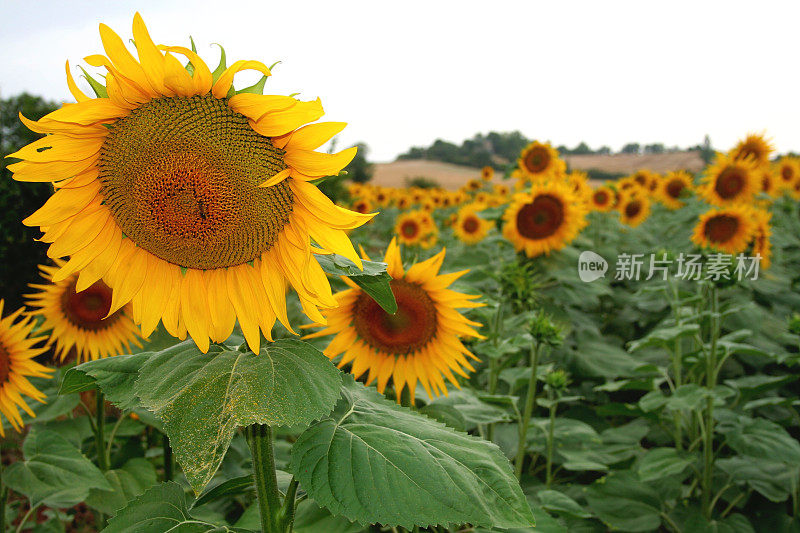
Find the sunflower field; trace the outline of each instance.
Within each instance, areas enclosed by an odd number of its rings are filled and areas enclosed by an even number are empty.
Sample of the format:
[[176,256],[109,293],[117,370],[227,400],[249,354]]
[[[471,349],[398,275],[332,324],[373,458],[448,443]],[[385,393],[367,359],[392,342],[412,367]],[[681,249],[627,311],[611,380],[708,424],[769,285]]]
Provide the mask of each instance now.
[[[349,182],[343,170],[355,155],[355,147],[329,154],[319,150],[346,125],[322,121],[322,103],[264,92],[272,68],[254,59],[208,65],[192,46],[156,45],[138,13],[129,36],[99,25],[104,54],[87,56],[84,93],[67,63],[67,84],[75,100],[37,120],[19,118],[39,139],[6,156],[15,181],[51,184],[52,194],[37,211],[19,214],[20,224],[37,229],[48,258],[20,309],[0,308],[1,532],[252,532],[285,533],[432,532],[800,532],[800,291],[800,159],[777,155],[765,134],[749,134],[696,175],[679,169],[662,175],[643,169],[621,179],[598,184],[568,167],[550,143],[532,142],[509,168],[485,168],[457,191],[430,187],[391,188]],[[258,71],[262,80],[247,88],[234,83],[237,72]],[[347,195],[331,199],[320,190],[337,182]]]

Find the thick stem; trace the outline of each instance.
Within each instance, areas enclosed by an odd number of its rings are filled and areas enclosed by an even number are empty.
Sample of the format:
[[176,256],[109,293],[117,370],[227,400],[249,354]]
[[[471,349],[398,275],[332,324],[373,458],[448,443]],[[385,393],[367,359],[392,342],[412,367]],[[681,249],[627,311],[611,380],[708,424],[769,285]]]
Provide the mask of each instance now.
[[552,390],[548,388],[548,399],[550,403],[550,407],[548,433],[546,445],[546,485],[548,488],[551,486],[553,478],[552,469],[552,463],[554,443],[554,429],[556,418],[556,414],[557,404]]
[[95,436],[96,448],[98,459],[98,466],[103,473],[109,469],[109,461],[105,443],[105,401],[104,394],[98,389],[96,392],[96,402],[95,423],[96,429]]
[[248,442],[251,450],[253,471],[263,533],[281,533],[285,531],[281,526],[282,507],[278,488],[273,451],[271,427],[264,425],[255,424],[247,428]]
[[711,498],[714,459],[713,452],[714,428],[714,420],[713,416],[714,404],[713,392],[716,385],[716,352],[720,329],[717,287],[712,284],[710,289],[711,303],[711,339],[709,351],[706,355],[706,385],[707,391],[703,450],[704,462],[702,485],[702,501],[704,513],[707,519],[711,518],[713,510]]
[[172,449],[170,443],[169,438],[165,432],[162,437],[163,450],[164,472],[164,481],[169,481],[173,479],[173,458]]
[[531,367],[525,406],[521,422],[519,426],[519,435],[517,453],[515,460],[515,475],[520,480],[526,451],[527,433],[531,416],[536,403],[537,383],[536,379],[540,348],[540,342],[535,342],[533,348]]

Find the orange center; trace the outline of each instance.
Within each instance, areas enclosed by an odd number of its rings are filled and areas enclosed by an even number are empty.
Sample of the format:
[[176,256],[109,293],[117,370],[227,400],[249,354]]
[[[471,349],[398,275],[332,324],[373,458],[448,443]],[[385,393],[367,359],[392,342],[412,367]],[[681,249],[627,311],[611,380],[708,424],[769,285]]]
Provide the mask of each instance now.
[[727,242],[736,234],[739,227],[739,222],[737,218],[729,215],[716,215],[707,221],[704,228],[704,235],[711,241],[717,243],[723,243]]
[[542,239],[550,236],[554,234],[562,224],[564,219],[564,207],[561,201],[557,198],[546,193],[535,198],[533,202],[524,205],[517,214],[517,229],[522,236],[531,239]]
[[678,199],[682,192],[685,187],[684,183],[680,180],[676,179],[672,180],[667,184],[666,191],[669,196],[674,199]]
[[745,177],[740,169],[733,167],[727,167],[721,172],[716,181],[715,186],[716,193],[723,199],[729,199],[734,198],[741,193],[745,185]]
[[781,169],[781,174],[782,178],[785,182],[789,182],[793,179],[794,175],[793,169],[788,165],[784,165]]
[[596,205],[604,206],[608,202],[609,198],[606,191],[598,191],[594,193],[594,201]]
[[405,220],[401,225],[401,233],[404,237],[408,239],[412,239],[416,237],[419,233],[419,225],[416,221],[412,220]]
[[437,315],[435,304],[424,290],[418,285],[400,279],[389,282],[398,305],[398,310],[393,316],[386,312],[369,295],[361,294],[354,305],[354,326],[359,336],[374,349],[386,353],[396,355],[409,354],[423,347],[434,337],[437,327]]
[[476,233],[480,227],[479,221],[473,216],[468,216],[463,222],[462,227],[465,232],[469,234]]
[[642,208],[640,200],[634,199],[627,203],[624,210],[626,217],[630,219],[635,218],[641,212]]
[[76,277],[64,291],[61,298],[61,306],[65,316],[74,325],[82,329],[93,331],[107,328],[114,324],[120,315],[121,311],[117,311],[106,319],[104,319],[110,310],[112,299],[112,290],[100,280],[81,292],[75,292],[77,277]]
[[529,150],[524,159],[524,164],[528,171],[532,173],[540,173],[549,167],[551,157],[547,149],[540,146],[536,146]]

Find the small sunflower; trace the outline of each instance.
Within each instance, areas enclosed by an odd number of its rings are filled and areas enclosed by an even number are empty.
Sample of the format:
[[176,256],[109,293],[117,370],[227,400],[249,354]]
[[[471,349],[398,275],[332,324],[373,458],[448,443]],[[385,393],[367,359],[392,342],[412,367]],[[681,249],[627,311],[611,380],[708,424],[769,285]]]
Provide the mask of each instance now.
[[655,173],[647,169],[639,169],[630,178],[642,189],[652,193],[658,188],[659,180],[659,176]]
[[680,209],[685,203],[680,199],[692,190],[693,182],[692,177],[687,171],[673,171],[666,174],[660,183],[660,188],[658,192],[658,196],[663,204],[670,209]]
[[483,186],[482,182],[476,179],[471,179],[466,182],[463,189],[468,192],[473,192],[481,190]]
[[755,233],[756,225],[752,208],[745,205],[735,205],[712,209],[701,215],[691,238],[692,242],[701,247],[712,249],[730,254],[737,254],[746,250]]
[[495,184],[493,188],[493,190],[496,195],[505,197],[509,195],[510,194],[510,190],[508,186],[503,184]]
[[63,362],[74,346],[77,361],[92,360],[130,352],[131,345],[141,347],[142,332],[132,319],[132,306],[128,304],[109,314],[113,299],[112,290],[102,281],[98,281],[87,287],[79,286],[79,276],[75,274],[54,283],[53,278],[65,262],[57,259],[54,266],[39,265],[40,271],[47,284],[32,284],[31,288],[38,289],[38,293],[26,295],[29,299],[27,303],[37,314],[43,315],[44,321],[39,328],[43,331],[51,330],[49,345],[55,344],[55,353]]
[[480,217],[477,212],[482,210],[485,206],[478,204],[470,204],[459,209],[456,220],[453,224],[453,230],[456,237],[463,242],[470,245],[478,243],[485,238],[487,234],[494,224]]
[[771,213],[761,209],[754,210],[755,226],[752,245],[752,254],[755,256],[760,256],[760,268],[767,269],[770,267],[772,258],[771,235],[771,227],[770,225]]
[[397,218],[394,231],[400,242],[406,245],[416,245],[422,240],[424,233],[421,220],[416,212],[401,213]]
[[584,204],[577,199],[569,186],[563,183],[549,182],[551,183],[535,183],[529,192],[516,194],[503,216],[504,221],[503,236],[512,243],[518,251],[524,250],[529,258],[561,249],[574,239],[586,224],[586,213]]
[[492,180],[494,176],[494,168],[490,166],[485,166],[484,168],[483,166],[481,173],[481,177],[484,181],[488,182]]
[[643,193],[637,194],[630,194],[623,196],[618,205],[618,209],[620,213],[620,221],[625,224],[632,227],[638,226],[649,216],[651,207],[649,198]]
[[713,164],[706,169],[703,185],[699,187],[699,192],[702,197],[711,204],[717,206],[725,206],[737,203],[750,203],[759,186],[756,173],[757,168],[750,159],[735,159],[726,155],[718,154]]
[[564,173],[566,169],[566,164],[559,157],[558,151],[552,147],[549,143],[542,143],[535,141],[523,149],[518,160],[518,166],[523,177],[530,181],[534,181],[558,176]]
[[607,186],[600,186],[593,190],[590,197],[590,205],[594,210],[602,212],[607,212],[613,209],[615,196],[614,190]]
[[748,134],[745,139],[739,142],[734,149],[731,150],[730,155],[734,160],[747,160],[753,163],[757,166],[768,165],[771,153],[774,151],[774,147],[770,143],[763,134]]
[[413,403],[417,383],[421,384],[431,398],[447,391],[445,378],[456,387],[460,387],[453,372],[467,379],[467,371],[475,371],[467,358],[478,360],[462,343],[462,338],[484,338],[473,328],[481,325],[464,317],[457,309],[480,307],[484,304],[472,301],[480,296],[460,293],[447,288],[468,270],[442,275],[438,274],[445,256],[444,250],[427,260],[416,264],[405,271],[398,245],[393,239],[387,250],[384,260],[388,265],[387,271],[392,278],[391,287],[398,305],[398,311],[393,315],[388,314],[371,298],[348,279],[343,279],[351,288],[335,295],[339,307],[324,311],[328,326],[306,338],[335,335],[324,352],[332,360],[340,355],[339,368],[351,364],[351,373],[357,378],[367,373],[366,384],[377,381],[377,390],[382,393],[391,378],[398,401],[404,388],[408,387],[410,397]]
[[[47,350],[46,346],[33,347],[47,338],[43,336],[30,336],[34,326],[33,317],[27,316],[17,321],[24,313],[23,307],[3,319],[4,300],[0,299],[0,412],[18,432],[22,429],[23,423],[18,407],[22,408],[26,413],[33,417],[34,413],[23,399],[23,395],[44,404],[45,395],[35,388],[27,378],[32,377],[51,378],[52,370],[36,362],[33,358]],[[6,436],[0,419],[0,436]]]
[[106,54],[87,57],[89,65],[105,68],[105,86],[92,79],[97,97],[91,98],[78,89],[67,66],[67,84],[77,103],[67,104],[38,121],[22,120],[33,131],[50,134],[10,155],[23,161],[8,166],[17,181],[52,182],[57,190],[44,206],[23,222],[46,231],[41,240],[50,244],[48,255],[53,258],[71,257],[53,277],[56,282],[78,273],[83,287],[102,279],[114,292],[110,314],[131,302],[145,336],[154,331],[159,321],[175,338],[190,335],[204,353],[212,340],[221,342],[231,335],[237,318],[249,348],[258,353],[261,333],[269,340],[276,318],[293,332],[288,320],[285,289],[291,285],[311,320],[322,319],[319,309],[336,305],[325,274],[313,255],[321,249],[345,256],[362,265],[346,233],[373,218],[335,206],[311,181],[338,173],[355,157],[356,147],[332,155],[314,151],[343,129],[345,123],[315,123],[324,113],[319,100],[304,102],[289,96],[260,94],[233,88],[234,75],[246,69],[262,73],[261,87],[271,71],[259,61],[238,61],[226,68],[224,59],[214,73],[196,53],[186,47],[155,45],[139,13],[133,19],[133,41],[138,61],[121,38],[103,23],[99,31]]
[[366,197],[362,197],[353,202],[351,209],[355,212],[363,214],[367,214],[371,212],[373,208],[371,201]]
[[778,181],[779,179],[774,173],[772,168],[768,166],[762,166],[756,171],[757,179],[759,186],[759,192],[771,197],[776,197],[779,193],[780,189]]
[[403,210],[410,208],[412,204],[412,200],[410,196],[406,193],[401,192],[395,199],[395,204],[398,209]]
[[380,207],[387,207],[390,203],[392,198],[390,192],[383,188],[379,188],[373,193],[373,198],[376,205]]
[[788,189],[792,187],[794,183],[800,179],[800,164],[796,158],[787,156],[783,156],[775,165],[775,172],[778,178],[778,181],[781,187]]

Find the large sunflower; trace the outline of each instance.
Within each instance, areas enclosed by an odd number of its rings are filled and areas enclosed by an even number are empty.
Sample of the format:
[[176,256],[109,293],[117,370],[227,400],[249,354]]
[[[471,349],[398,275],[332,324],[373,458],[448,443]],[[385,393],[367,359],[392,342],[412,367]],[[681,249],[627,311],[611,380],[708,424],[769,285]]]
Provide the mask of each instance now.
[[686,171],[679,170],[667,173],[661,181],[658,195],[662,203],[670,209],[680,209],[685,203],[680,199],[692,190],[693,183],[692,176]]
[[342,354],[338,364],[340,368],[351,363],[351,371],[357,379],[367,371],[367,384],[377,380],[378,391],[382,392],[391,378],[399,402],[402,390],[407,386],[413,403],[417,382],[421,383],[430,397],[448,392],[443,377],[459,388],[453,372],[467,378],[466,370],[475,371],[466,357],[478,360],[462,343],[461,338],[484,338],[472,327],[481,325],[467,319],[456,309],[480,307],[484,304],[471,301],[480,296],[460,293],[447,288],[468,270],[438,275],[445,256],[444,250],[429,259],[404,269],[399,248],[393,238],[388,248],[384,260],[388,265],[387,271],[392,278],[391,287],[398,305],[398,311],[393,315],[388,314],[370,297],[349,280],[344,280],[351,288],[335,295],[339,307],[323,311],[327,319],[327,327],[307,337],[318,337],[336,334],[324,352],[331,360]]
[[489,230],[493,227],[493,223],[480,217],[477,212],[482,210],[485,206],[478,204],[468,204],[459,209],[456,220],[453,224],[453,231],[456,237],[461,241],[467,244],[476,244],[485,238]]
[[516,194],[503,216],[505,223],[503,227],[503,235],[520,251],[524,250],[529,258],[561,249],[573,240],[586,224],[585,204],[577,199],[569,186],[563,183],[549,182],[547,183],[535,183],[529,192]]
[[736,160],[748,160],[758,166],[769,165],[770,154],[774,151],[774,148],[764,134],[751,134],[746,135],[744,140],[740,141],[730,152],[731,157]]
[[113,297],[111,289],[100,279],[88,287],[78,286],[78,274],[73,274],[61,281],[53,282],[53,276],[65,263],[58,259],[55,266],[40,265],[42,275],[48,283],[44,284],[32,284],[31,287],[40,291],[29,295],[28,305],[45,318],[39,330],[50,331],[50,344],[55,344],[55,352],[63,362],[72,348],[75,348],[77,361],[92,360],[129,352],[132,344],[141,347],[141,329],[134,324],[130,303],[109,315]]
[[[18,406],[31,416],[36,416],[22,396],[26,396],[43,404],[46,397],[29,382],[28,377],[51,378],[50,373],[54,371],[39,364],[33,358],[47,350],[46,346],[33,347],[47,338],[42,336],[30,336],[34,326],[33,316],[24,317],[15,324],[14,322],[23,315],[24,307],[2,319],[4,300],[0,299],[0,412],[18,432],[22,429],[23,421],[18,410]],[[2,423],[0,419],[0,436],[5,436]]]
[[530,181],[540,180],[545,178],[558,176],[564,173],[566,169],[566,164],[559,157],[558,151],[552,147],[549,143],[542,143],[535,141],[523,149],[518,160],[518,166],[522,176]]
[[[224,63],[213,72],[191,49],[154,44],[139,14],[134,15],[133,34],[138,62],[111,28],[101,24],[100,34],[107,56],[88,56],[88,64],[105,68],[105,87],[92,80],[98,97],[90,98],[79,90],[67,68],[67,83],[77,103],[67,104],[36,122],[22,119],[33,131],[51,134],[11,155],[24,161],[9,166],[19,181],[53,182],[57,190],[42,208],[24,221],[28,225],[42,227],[50,258],[71,257],[52,277],[58,282],[78,272],[80,285],[86,287],[101,279],[114,291],[110,315],[129,302],[147,337],[161,320],[169,333],[183,339],[187,332],[204,352],[210,340],[221,341],[230,336],[237,318],[250,348],[257,352],[260,341],[259,329],[269,340],[276,317],[289,329],[284,293],[288,284],[296,290],[306,315],[315,320],[323,319],[318,309],[336,306],[326,276],[312,254],[322,251],[339,253],[362,265],[344,230],[355,228],[373,218],[337,207],[309,181],[338,173],[355,156],[355,147],[332,155],[313,151],[346,126],[342,123],[305,124],[319,119],[324,114],[319,100],[303,102],[290,97],[258,94],[252,88],[236,91],[233,87],[234,74],[247,69],[270,75],[269,69],[258,61],[238,61],[226,69]],[[190,61],[186,69],[178,59],[179,55]]]
[[757,168],[751,159],[735,159],[726,155],[718,154],[713,164],[706,169],[703,185],[699,189],[700,195],[707,201],[713,205],[720,206],[725,206],[737,203],[749,203],[760,187],[756,172]]
[[649,197],[643,192],[636,193],[625,195],[621,199],[618,205],[618,209],[620,213],[620,221],[629,226],[634,227],[638,226],[649,216],[651,208],[651,203]]
[[712,249],[730,254],[735,254],[745,251],[753,236],[756,229],[756,224],[752,208],[744,205],[735,205],[722,208],[712,209],[701,215],[697,224],[694,229],[691,239],[698,246]]

